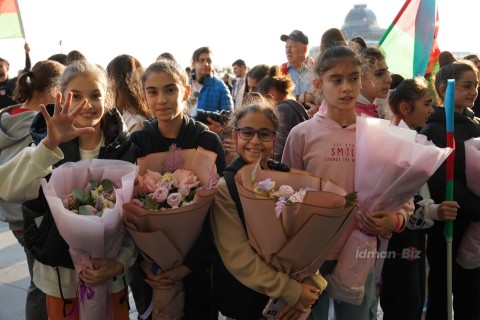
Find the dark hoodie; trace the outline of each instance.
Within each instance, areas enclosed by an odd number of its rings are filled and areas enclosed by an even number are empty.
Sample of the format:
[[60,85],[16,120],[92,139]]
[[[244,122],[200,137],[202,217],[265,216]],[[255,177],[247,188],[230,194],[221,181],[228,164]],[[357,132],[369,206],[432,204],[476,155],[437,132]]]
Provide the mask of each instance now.
[[217,155],[216,164],[218,173],[221,174],[226,166],[225,153],[220,138],[216,133],[209,131],[207,126],[189,117],[184,117],[181,129],[176,139],[165,138],[160,132],[158,125],[158,120],[154,119],[144,123],[144,129],[132,133],[132,141],[140,149],[138,157],[143,157],[149,154],[159,152],[166,152],[173,143],[178,147],[182,149],[188,149],[200,147],[215,152]]
[[[210,228],[209,217],[206,217],[200,237],[185,257],[184,263],[192,272],[184,279],[185,293],[185,315],[184,319],[207,319],[212,318],[213,301],[212,296],[210,278],[210,271],[214,250],[214,246]],[[162,152],[166,152],[173,143],[178,147],[182,149],[190,149],[200,147],[217,153],[216,163],[217,171],[220,175],[226,167],[225,153],[220,138],[216,133],[209,131],[207,126],[189,117],[185,116],[179,133],[176,139],[165,138],[161,133],[158,127],[158,120],[154,119],[144,123],[143,129],[132,133],[132,142],[140,148],[139,157],[142,157],[152,153]]]
[[[28,201],[23,204],[23,211],[25,235],[25,243],[36,259],[45,264],[54,266],[58,265],[70,268],[74,267],[68,250],[68,246],[58,232],[57,228],[52,223],[51,214],[46,214],[49,209],[42,189],[40,189],[38,198],[33,200]],[[105,146],[101,147],[98,159],[114,159],[127,161],[132,163],[136,162],[137,147],[131,142],[129,134],[124,124],[120,114],[116,109],[110,109],[104,115],[101,121],[101,126],[105,140]],[[67,162],[75,162],[81,160],[80,157],[78,137],[59,146],[64,155],[64,159],[53,166],[56,167]],[[30,130],[33,142],[38,145],[45,136],[47,132],[46,123],[42,113],[37,113],[31,125]],[[35,220],[35,219],[41,216],[45,217],[37,228]],[[53,114],[53,104],[46,107],[50,114]]]
[[[480,305],[480,269],[467,270],[463,268],[455,261],[461,241],[466,229],[472,221],[480,221],[480,197],[471,192],[467,187],[465,171],[465,154],[464,141],[474,137],[480,137],[480,118],[475,118],[472,109],[466,108],[463,114],[454,113],[454,130],[455,148],[454,171],[454,200],[458,202],[460,207],[457,214],[457,219],[453,222],[452,267],[454,305],[455,311],[455,318],[462,319],[479,319]],[[443,234],[444,222],[438,221],[428,230],[427,247],[427,256],[430,267],[428,281],[428,296],[427,319],[447,319],[446,304],[447,306],[447,291],[445,278],[446,272],[446,242]],[[430,139],[439,147],[446,147],[446,120],[445,109],[441,107],[434,107],[434,112],[421,132]],[[446,163],[445,161],[429,180],[428,184],[432,198],[437,204],[445,200],[446,190]]]
[[[464,141],[474,137],[480,137],[480,118],[476,118],[471,109],[466,108],[463,114],[454,113],[455,162],[454,171],[454,200],[458,202],[460,206],[456,222],[473,220],[480,221],[480,198],[474,194],[467,188],[465,170],[465,152]],[[426,125],[420,132],[425,135],[437,146],[442,148],[446,147],[446,120],[445,109],[442,107],[434,107],[434,112],[429,118]],[[437,203],[444,201],[446,192],[446,162],[444,162],[431,178],[428,183],[432,198]],[[437,223],[434,225],[439,225],[444,223]]]

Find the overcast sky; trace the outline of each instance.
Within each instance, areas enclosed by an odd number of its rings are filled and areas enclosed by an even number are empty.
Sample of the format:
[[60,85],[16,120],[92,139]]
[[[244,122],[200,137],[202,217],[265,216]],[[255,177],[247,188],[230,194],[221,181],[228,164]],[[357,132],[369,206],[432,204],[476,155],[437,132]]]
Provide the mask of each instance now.
[[[333,2],[317,0],[248,0],[233,2],[229,0],[200,0],[166,1],[138,0],[134,1],[118,0],[18,0],[27,39],[31,47],[31,57],[33,63],[59,52],[67,53],[74,49],[81,51],[92,62],[106,66],[115,56],[125,53],[135,56],[147,67],[163,51],[171,52],[183,66],[189,65],[192,53],[198,47],[207,45],[212,47],[214,64],[228,66],[238,58],[243,58],[250,67],[260,63],[279,64],[285,62],[284,43],[279,40],[280,34],[288,34],[294,29],[302,30],[309,38],[311,45],[319,45],[322,33],[332,27],[341,28],[348,12],[356,4],[363,3],[375,13],[379,27],[389,27],[405,0],[342,0]],[[440,18],[439,43],[441,50],[473,52],[480,52],[480,43],[477,37],[480,2],[463,0],[437,0]],[[23,39],[0,39],[0,56],[11,62],[11,77],[24,66]],[[471,38],[476,41],[463,40]]]

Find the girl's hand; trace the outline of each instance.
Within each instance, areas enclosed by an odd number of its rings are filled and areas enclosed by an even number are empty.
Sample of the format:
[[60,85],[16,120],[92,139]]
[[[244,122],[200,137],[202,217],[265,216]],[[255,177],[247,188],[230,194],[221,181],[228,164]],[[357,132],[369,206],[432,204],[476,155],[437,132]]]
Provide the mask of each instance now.
[[209,122],[208,126],[209,130],[214,132],[218,134],[220,134],[223,128],[220,122],[217,122],[212,119],[209,117],[207,117],[208,122]]
[[397,221],[396,213],[389,212],[383,211],[378,211],[372,214],[365,213],[359,216],[362,220],[363,226],[365,230],[369,232],[383,237],[387,237],[396,229],[397,225]]
[[58,93],[55,98],[54,112],[53,116],[50,116],[44,105],[40,105],[41,111],[45,119],[47,127],[47,135],[43,140],[43,144],[52,151],[62,143],[69,141],[83,134],[89,133],[93,133],[94,131],[93,127],[83,128],[76,128],[74,125],[74,120],[79,113],[81,112],[88,102],[86,99],[71,112],[69,110],[72,98],[72,93],[68,93],[65,103],[61,105],[62,94]]
[[173,285],[174,282],[181,280],[188,275],[191,271],[189,268],[183,265],[171,269],[163,272],[160,268],[155,275],[151,270],[153,263],[143,260],[141,263],[141,267],[147,277],[144,281],[148,284],[153,288],[162,289],[170,289]]
[[91,260],[91,262],[94,268],[90,268],[86,266],[82,266],[82,272],[79,276],[81,280],[85,282],[89,287],[100,285],[120,274],[122,274],[124,270],[124,266],[120,263],[115,261],[104,259],[100,259],[96,258]]
[[318,299],[319,295],[321,291],[316,287],[310,284],[302,283],[302,288],[300,296],[296,304],[294,305],[289,305],[282,309],[277,318],[278,319],[298,319],[301,315],[303,313],[310,311],[312,306]]
[[444,201],[437,207],[437,212],[439,220],[444,221],[452,221],[456,219],[458,209],[460,208],[457,202],[455,201]]

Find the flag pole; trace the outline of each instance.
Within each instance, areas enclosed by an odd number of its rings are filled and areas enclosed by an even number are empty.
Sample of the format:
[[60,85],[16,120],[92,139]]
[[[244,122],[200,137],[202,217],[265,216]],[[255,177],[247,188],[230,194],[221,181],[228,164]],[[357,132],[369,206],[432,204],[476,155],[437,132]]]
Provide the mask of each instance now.
[[19,1],[15,0],[15,5],[17,10],[19,21],[20,26],[23,38],[24,38],[24,39],[26,43],[26,38],[24,30],[23,22],[21,16],[20,8],[19,7],[18,2]]
[[[443,231],[447,247],[447,304],[448,320],[452,320],[452,313],[453,309],[452,300],[452,252],[453,230],[453,221],[446,221],[444,224],[444,231]],[[447,147],[455,148],[454,131],[454,97],[455,79],[448,79],[447,87],[445,97],[446,128]],[[448,157],[446,161],[447,168],[446,177],[446,201],[453,201],[454,166],[455,149]]]

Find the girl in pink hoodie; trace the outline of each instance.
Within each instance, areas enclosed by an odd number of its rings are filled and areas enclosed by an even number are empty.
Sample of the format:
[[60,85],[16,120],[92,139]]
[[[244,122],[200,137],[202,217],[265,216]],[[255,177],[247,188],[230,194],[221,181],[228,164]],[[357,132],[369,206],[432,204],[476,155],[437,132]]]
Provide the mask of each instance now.
[[[311,119],[299,124],[292,129],[287,139],[283,155],[282,161],[288,166],[305,170],[326,179],[331,179],[337,182],[348,192],[354,192],[355,148],[356,140],[355,136],[356,120],[355,106],[360,93],[362,83],[361,79],[362,69],[361,59],[355,51],[346,46],[335,46],[327,49],[318,57],[315,66],[316,79],[314,81],[315,88],[323,95],[327,107],[325,112],[318,112]],[[355,305],[342,301],[335,300],[334,308],[337,320],[349,319],[366,320],[375,319],[377,306],[374,273],[373,268],[369,272],[365,285],[365,294],[361,305]],[[398,228],[397,221],[403,221],[403,216],[398,220],[396,214],[382,211],[363,216],[362,222],[367,232],[387,237],[394,230]],[[346,240],[351,232],[357,226],[354,221],[348,230],[341,235],[329,257],[320,270],[322,275],[331,273],[336,264]],[[312,310],[313,320],[328,318],[329,300],[330,296],[327,292],[323,292]]]

